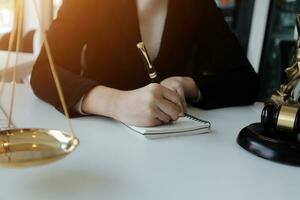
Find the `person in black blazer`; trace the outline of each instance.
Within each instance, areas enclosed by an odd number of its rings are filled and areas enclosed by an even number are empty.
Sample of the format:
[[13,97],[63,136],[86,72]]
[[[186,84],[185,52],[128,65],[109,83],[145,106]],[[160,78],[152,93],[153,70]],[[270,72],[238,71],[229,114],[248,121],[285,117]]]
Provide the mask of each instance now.
[[[107,116],[133,125],[144,126],[153,126],[175,120],[182,116],[186,108],[186,99],[191,105],[206,109],[249,104],[255,101],[258,91],[258,78],[236,38],[227,25],[220,11],[213,0],[168,0],[166,17],[159,51],[153,62],[161,80],[161,84],[152,84],[135,44],[142,40],[136,0],[65,0],[57,18],[52,24],[48,32],[48,37],[69,112],[71,117],[79,117],[87,114]],[[33,90],[38,97],[56,107],[59,111],[63,111],[50,69],[45,49],[43,48],[35,64],[32,74],[31,83]]]

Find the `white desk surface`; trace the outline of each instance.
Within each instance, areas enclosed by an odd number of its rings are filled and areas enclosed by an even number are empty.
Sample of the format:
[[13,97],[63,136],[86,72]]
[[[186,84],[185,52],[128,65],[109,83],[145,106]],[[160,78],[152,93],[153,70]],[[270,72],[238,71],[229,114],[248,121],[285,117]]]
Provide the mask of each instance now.
[[[300,168],[282,165],[261,159],[250,154],[237,145],[236,138],[241,128],[251,123],[259,121],[261,105],[253,106],[229,108],[210,111],[203,111],[196,109],[191,109],[191,113],[211,121],[214,129],[211,134],[155,140],[147,140],[137,135],[119,123],[112,120],[99,117],[74,119],[73,124],[81,141],[79,148],[67,158],[54,164],[35,168],[19,169],[0,169],[1,185],[1,197],[12,199],[32,200],[51,199],[60,200],[65,199],[80,200],[84,199],[119,200],[181,200],[192,199],[215,200],[223,199],[234,200],[269,200],[299,200]],[[66,122],[63,116],[50,106],[34,97],[30,89],[23,86],[18,86],[17,93],[18,95],[14,122],[19,127],[39,127],[66,130]],[[7,89],[3,101],[4,108],[8,101]]]
[[[19,56],[19,64],[32,63],[35,59],[35,55],[30,53],[20,53]],[[8,52],[6,51],[0,51],[0,68],[1,70],[4,66],[5,65]],[[10,58],[9,67],[15,66],[16,60],[16,53],[12,52],[11,53]]]
[[[30,74],[35,61],[36,56],[34,54],[28,53],[20,53],[18,58],[18,65],[16,65],[16,53],[12,52],[10,55],[9,63],[8,68],[9,66],[8,72],[8,76],[6,81],[11,81],[12,79],[12,69],[13,67],[17,67],[17,73],[19,78],[16,79],[22,79],[22,77],[23,77]],[[4,68],[6,63],[8,52],[6,51],[0,51],[0,75]]]

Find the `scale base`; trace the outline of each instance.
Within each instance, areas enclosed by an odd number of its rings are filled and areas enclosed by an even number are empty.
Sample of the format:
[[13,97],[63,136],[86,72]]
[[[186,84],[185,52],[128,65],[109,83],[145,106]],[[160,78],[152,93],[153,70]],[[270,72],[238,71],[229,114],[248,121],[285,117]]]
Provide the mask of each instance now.
[[285,135],[270,131],[265,130],[260,123],[256,123],[248,126],[243,129],[240,133],[237,139],[238,144],[246,150],[259,157],[280,163],[290,165],[296,166],[300,167],[300,142],[298,142],[296,135],[294,138],[289,135]]

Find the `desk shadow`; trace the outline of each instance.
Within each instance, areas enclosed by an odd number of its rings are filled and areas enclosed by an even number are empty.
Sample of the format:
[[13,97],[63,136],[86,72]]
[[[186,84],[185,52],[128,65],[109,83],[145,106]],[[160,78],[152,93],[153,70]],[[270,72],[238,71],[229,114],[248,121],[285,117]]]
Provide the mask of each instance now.
[[72,171],[59,171],[55,171],[47,172],[47,174],[41,174],[31,179],[31,184],[28,184],[27,187],[30,187],[30,190],[34,190],[34,192],[42,194],[55,194],[55,195],[71,193],[72,194],[77,191],[93,193],[97,191],[98,192],[102,190],[114,192],[116,191],[116,182],[98,174],[94,174],[87,171],[74,170]]

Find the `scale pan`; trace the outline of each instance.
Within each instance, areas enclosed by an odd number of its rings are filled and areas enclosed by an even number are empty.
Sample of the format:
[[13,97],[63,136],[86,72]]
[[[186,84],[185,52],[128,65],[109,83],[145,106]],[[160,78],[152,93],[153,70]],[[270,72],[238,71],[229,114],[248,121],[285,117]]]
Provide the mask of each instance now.
[[34,166],[43,165],[60,160],[75,150],[79,143],[78,139],[64,132],[60,131],[44,129],[10,129],[8,130],[0,131],[0,166],[10,168],[30,167]]

